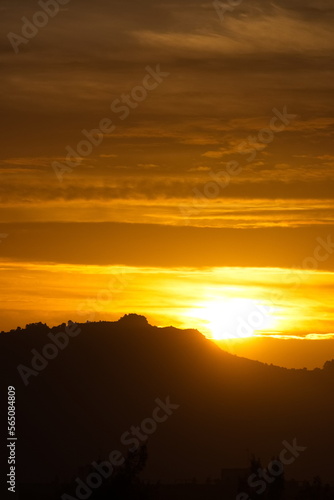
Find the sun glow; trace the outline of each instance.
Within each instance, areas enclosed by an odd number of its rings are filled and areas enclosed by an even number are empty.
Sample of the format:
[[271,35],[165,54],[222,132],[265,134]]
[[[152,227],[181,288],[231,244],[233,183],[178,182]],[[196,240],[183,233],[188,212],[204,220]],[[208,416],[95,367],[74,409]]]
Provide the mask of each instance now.
[[246,338],[254,336],[257,331],[269,329],[273,328],[276,322],[271,307],[253,299],[239,298],[226,299],[211,301],[207,303],[199,304],[197,308],[192,309],[189,313],[190,316],[198,318],[203,324],[208,332],[210,337],[216,340]]

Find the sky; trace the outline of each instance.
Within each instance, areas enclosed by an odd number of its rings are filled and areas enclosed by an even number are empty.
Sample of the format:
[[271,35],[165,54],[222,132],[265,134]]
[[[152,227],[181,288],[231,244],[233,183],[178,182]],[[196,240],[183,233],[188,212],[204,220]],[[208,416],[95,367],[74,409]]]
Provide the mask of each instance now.
[[[1,330],[40,321],[55,325],[67,320],[117,319],[126,312],[145,314],[152,324],[197,328],[209,337],[238,339],[224,347],[245,356],[296,367],[318,367],[334,355],[334,309],[331,299],[334,287],[334,239],[333,62],[333,5],[330,0],[229,2],[226,10],[221,2],[191,1],[170,2],[145,0],[141,2],[63,0],[46,7],[52,14],[39,15],[45,2],[2,1],[0,21],[2,32],[0,55],[5,71],[1,77],[0,230]],[[252,345],[237,333],[240,321],[248,321],[252,313],[259,323],[247,329]]]

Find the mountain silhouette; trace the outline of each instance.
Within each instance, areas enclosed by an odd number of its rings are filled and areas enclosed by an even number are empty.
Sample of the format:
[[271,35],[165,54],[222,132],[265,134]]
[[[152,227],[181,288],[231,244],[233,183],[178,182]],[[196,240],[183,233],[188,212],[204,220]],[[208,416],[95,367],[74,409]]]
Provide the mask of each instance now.
[[[51,328],[39,323],[0,334],[0,347],[3,387],[14,386],[16,390],[18,439],[19,477],[22,482],[47,482],[59,477],[69,482],[79,475],[80,468],[108,457],[112,450],[128,453],[132,427],[140,426],[146,419],[145,428],[149,430],[154,409],[174,405],[167,418],[163,420],[163,410],[159,414],[160,420],[147,436],[148,458],[143,475],[146,479],[166,481],[195,478],[203,482],[209,477],[220,477],[222,470],[246,468],[253,453],[261,457],[264,465],[282,451],[283,441],[306,448],[285,470],[285,476],[302,480],[320,476],[327,481],[332,479],[332,456],[334,445],[332,426],[334,411],[333,393],[334,361],[328,361],[323,370],[291,370],[244,359],[223,351],[196,330],[180,330],[173,327],[160,328],[149,325],[145,317],[130,313],[116,322],[90,322],[76,325],[71,322]],[[6,400],[1,402],[4,415]],[[34,369],[31,363],[35,355]]]

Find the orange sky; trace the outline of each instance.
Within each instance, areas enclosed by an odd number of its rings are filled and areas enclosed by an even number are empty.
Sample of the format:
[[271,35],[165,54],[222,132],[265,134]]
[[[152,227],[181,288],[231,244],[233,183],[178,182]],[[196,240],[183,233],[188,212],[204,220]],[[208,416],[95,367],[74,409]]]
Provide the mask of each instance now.
[[[1,59],[6,71],[1,80],[2,136],[0,159],[0,198],[1,329],[5,330],[34,321],[44,321],[51,325],[70,319],[83,321],[91,317],[116,319],[125,312],[145,313],[153,324],[198,327],[208,336],[222,315],[222,328],[234,329],[230,311],[235,309],[235,321],[251,307],[270,306],[268,325],[253,333],[262,337],[230,343],[225,347],[246,356],[292,366],[319,366],[334,355],[333,342],[334,230],[333,71],[332,7],[326,2],[287,2],[243,2],[221,20],[211,2],[131,2],[131,7],[117,0],[92,2],[70,2],[15,54],[9,37],[2,37]],[[1,21],[3,33],[21,33],[23,15],[32,20],[39,4],[3,1]],[[105,290],[110,274],[129,276],[129,282],[111,298],[96,305],[96,297]],[[80,143],[89,137],[89,155],[80,155]],[[55,164],[67,167],[59,179],[55,172]],[[93,300],[85,314],[77,312],[87,300]],[[105,125],[102,135],[89,131]],[[282,340],[262,338],[280,335]],[[67,153],[73,151],[69,168]]]

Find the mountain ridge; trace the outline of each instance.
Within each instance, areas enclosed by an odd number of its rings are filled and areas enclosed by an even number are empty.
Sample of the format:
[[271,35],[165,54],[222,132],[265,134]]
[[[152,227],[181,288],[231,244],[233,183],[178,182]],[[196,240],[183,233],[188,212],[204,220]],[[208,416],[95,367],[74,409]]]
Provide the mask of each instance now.
[[[247,467],[249,455],[254,453],[266,460],[281,451],[283,441],[299,442],[308,449],[287,471],[288,476],[300,478],[318,475],[331,479],[331,452],[334,440],[328,431],[334,416],[332,393],[334,379],[331,362],[324,370],[294,370],[260,363],[225,352],[196,330],[151,326],[144,317],[131,316],[120,321],[75,324],[71,322],[50,329],[41,323],[28,325],[26,329],[0,335],[0,358],[6,374],[5,383],[16,387],[17,393],[21,440],[24,447],[21,451],[21,460],[25,463],[23,480],[40,476],[50,479],[55,476],[68,477],[76,473],[78,466],[108,455],[112,449],[125,449],[120,439],[126,430],[150,417],[158,399],[165,402],[167,398],[180,408],[148,438],[149,459],[145,471],[146,478],[171,480],[176,477],[197,477],[218,476],[221,467]],[[66,330],[73,332],[80,328],[80,333],[68,337],[68,344],[39,370],[31,366],[32,352],[42,354],[46,344],[51,344],[49,333],[54,336]],[[30,375],[26,386],[18,369],[21,364],[35,373]],[[32,462],[28,451],[37,444],[38,450]]]

